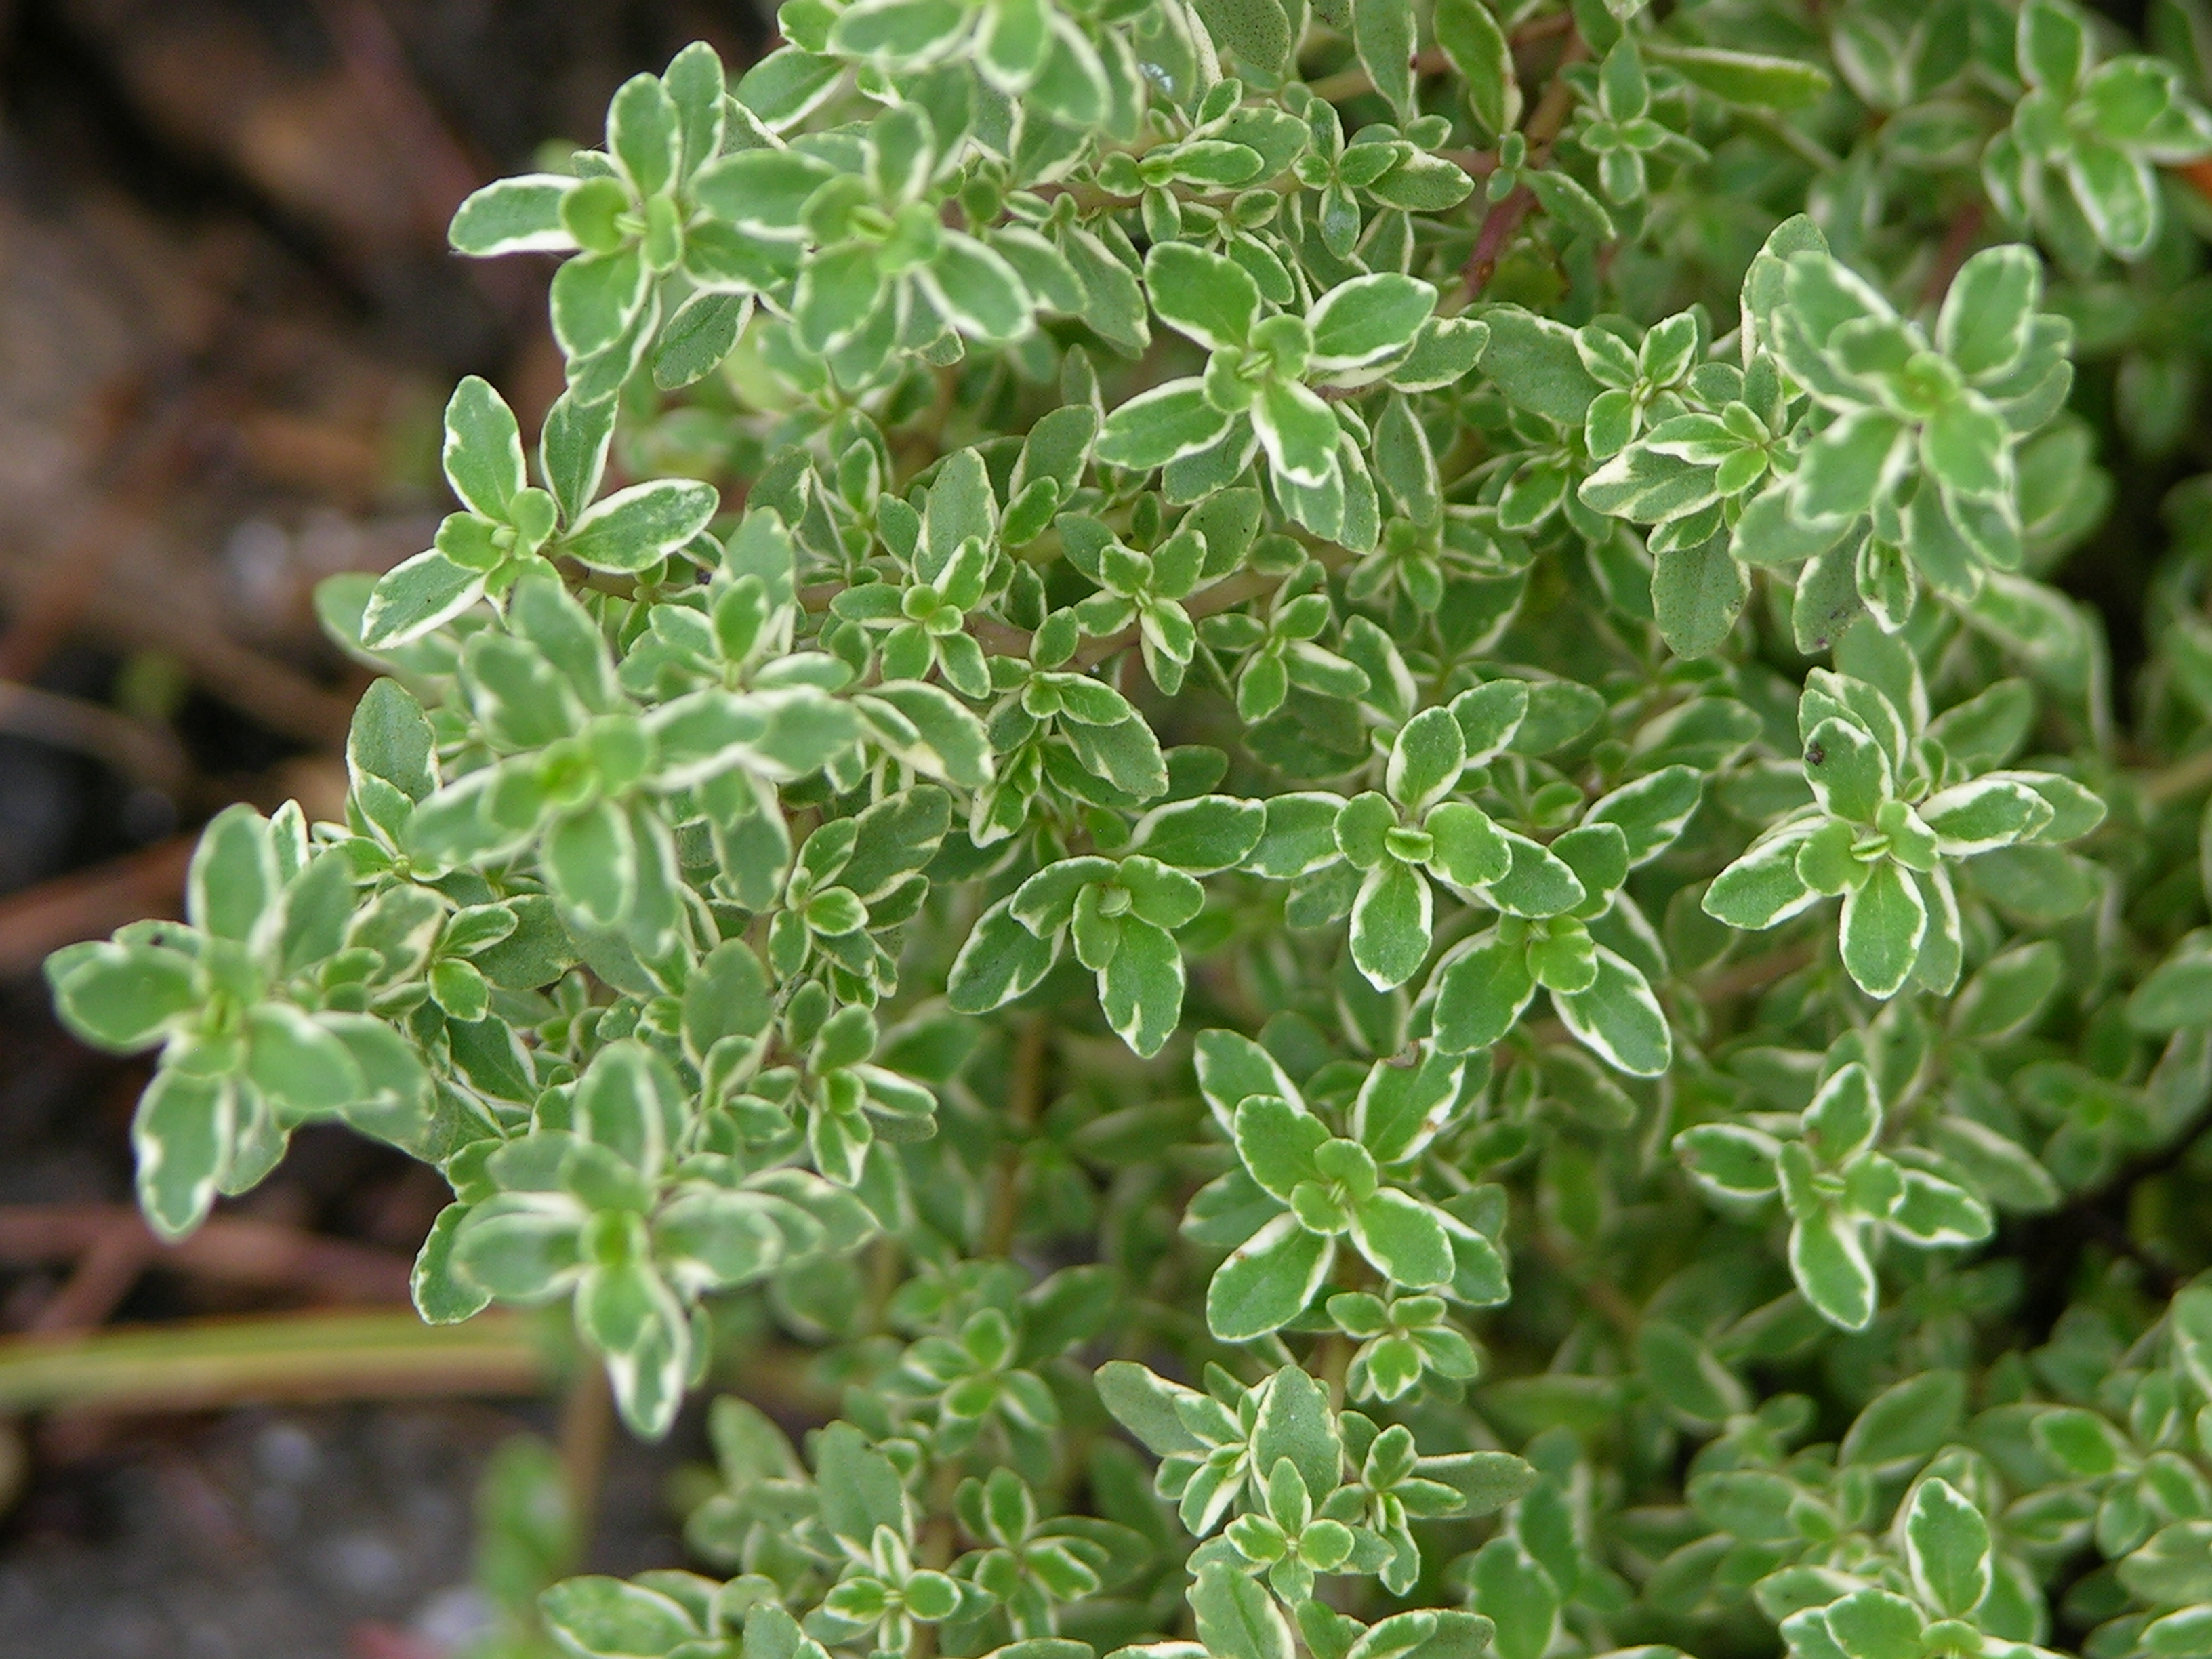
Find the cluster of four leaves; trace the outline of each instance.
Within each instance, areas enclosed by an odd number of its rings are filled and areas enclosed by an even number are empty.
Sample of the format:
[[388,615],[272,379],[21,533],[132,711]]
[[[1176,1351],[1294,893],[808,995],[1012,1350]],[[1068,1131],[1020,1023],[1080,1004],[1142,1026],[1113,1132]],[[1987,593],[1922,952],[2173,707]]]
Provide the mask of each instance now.
[[[1702,787],[1692,768],[1669,766],[1626,784],[1591,805],[1580,824],[1546,846],[1497,823],[1479,805],[1456,797],[1511,743],[1528,706],[1527,684],[1499,678],[1412,717],[1395,737],[1381,789],[1346,799],[1316,791],[1269,800],[1267,833],[1250,862],[1261,873],[1349,899],[1352,961],[1378,990],[1407,983],[1429,958],[1435,926],[1434,884],[1498,911],[1498,927],[1449,951],[1430,977],[1433,1033],[1441,1048],[1464,1053],[1499,1041],[1542,985],[1574,1034],[1611,1063],[1636,1075],[1658,1075],[1672,1058],[1668,1025],[1644,970],[1613,944],[1593,939],[1589,924],[1611,916],[1621,945],[1651,960],[1650,931],[1621,892],[1631,870],[1664,850],[1696,809]],[[1322,897],[1317,908],[1341,914],[1341,905]]]

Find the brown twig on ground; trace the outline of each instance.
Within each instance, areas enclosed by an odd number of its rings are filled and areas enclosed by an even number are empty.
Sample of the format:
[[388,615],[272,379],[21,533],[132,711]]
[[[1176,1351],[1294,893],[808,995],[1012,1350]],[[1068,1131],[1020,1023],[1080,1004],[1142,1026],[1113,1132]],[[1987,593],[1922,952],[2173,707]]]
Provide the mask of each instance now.
[[102,404],[131,411],[100,445],[106,451],[95,476],[104,491],[81,526],[41,561],[41,570],[26,591],[14,597],[10,624],[0,637],[0,679],[27,681],[34,678],[98,596],[116,555],[137,539],[147,518],[173,487],[187,463],[187,434],[208,416],[205,382],[191,377],[163,391],[150,409],[140,406],[150,387],[135,380],[115,386]]
[[[155,1238],[136,1210],[122,1204],[64,1203],[0,1206],[0,1263],[14,1265],[76,1261],[78,1271],[40,1314],[34,1329],[77,1328],[100,1322],[141,1270],[155,1266],[234,1286],[286,1291],[329,1304],[404,1304],[408,1301],[410,1264],[397,1253],[307,1233],[297,1229],[244,1217],[216,1216],[184,1240],[167,1245]],[[87,1317],[75,1316],[92,1308],[96,1292],[127,1273],[112,1300]],[[87,1285],[72,1304],[56,1313],[82,1279]]]
[[128,1294],[159,1248],[142,1224],[137,1229],[116,1225],[98,1234],[78,1258],[64,1284],[33,1314],[27,1328],[39,1333],[90,1329],[104,1324]]
[[100,704],[0,678],[0,731],[91,756],[127,778],[173,797],[182,793],[191,776],[190,761],[167,729],[141,721]]
[[135,648],[168,651],[182,660],[193,684],[265,728],[322,749],[341,749],[351,724],[354,701],[324,688],[300,670],[240,644],[210,626],[194,625],[197,619],[118,611],[100,617],[96,630]]
[[89,868],[74,872],[0,899],[0,976],[14,976],[33,971],[47,954],[64,945],[106,936],[124,923],[148,916],[173,919],[180,915],[185,874],[198,837],[186,834]]

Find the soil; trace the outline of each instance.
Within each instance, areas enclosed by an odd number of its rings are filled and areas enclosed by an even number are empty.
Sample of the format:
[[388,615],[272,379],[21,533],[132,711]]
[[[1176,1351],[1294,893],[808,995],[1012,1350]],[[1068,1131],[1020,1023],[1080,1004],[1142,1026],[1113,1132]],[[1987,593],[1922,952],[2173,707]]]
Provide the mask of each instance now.
[[[52,1024],[35,970],[48,950],[176,906],[191,829],[233,799],[337,810],[343,725],[364,679],[319,637],[310,605],[315,581],[342,568],[380,569],[422,548],[446,503],[436,462],[438,407],[459,374],[487,374],[532,424],[560,386],[543,318],[550,261],[463,262],[446,251],[442,227],[460,198],[553,140],[594,143],[611,89],[701,37],[740,65],[760,50],[765,21],[738,0],[0,0],[0,1231],[27,1206],[129,1202],[128,1118],[143,1070],[79,1048]],[[489,1449],[514,1431],[559,1432],[557,1401],[459,1401],[242,1407],[190,1417],[0,1421],[0,1645],[21,1659],[432,1659],[460,1650],[487,1611],[470,1582],[475,1484]],[[110,1285],[64,1252],[0,1248],[0,1344],[29,1330],[288,1311],[337,1298],[312,1279],[258,1285],[150,1265]],[[447,1194],[434,1173],[339,1133],[303,1134],[270,1182],[227,1212],[406,1261]],[[704,1455],[693,1423],[662,1448],[611,1445],[587,1565],[622,1574],[683,1559],[664,1487],[678,1465]]]

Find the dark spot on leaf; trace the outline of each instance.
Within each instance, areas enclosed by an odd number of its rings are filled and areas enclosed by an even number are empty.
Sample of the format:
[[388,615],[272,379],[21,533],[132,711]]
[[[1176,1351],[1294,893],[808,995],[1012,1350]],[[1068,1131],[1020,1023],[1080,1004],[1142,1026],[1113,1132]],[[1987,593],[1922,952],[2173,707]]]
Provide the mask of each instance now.
[[1822,765],[1826,758],[1825,748],[1820,744],[1815,743],[1808,747],[1805,757],[1807,765],[1816,767]]

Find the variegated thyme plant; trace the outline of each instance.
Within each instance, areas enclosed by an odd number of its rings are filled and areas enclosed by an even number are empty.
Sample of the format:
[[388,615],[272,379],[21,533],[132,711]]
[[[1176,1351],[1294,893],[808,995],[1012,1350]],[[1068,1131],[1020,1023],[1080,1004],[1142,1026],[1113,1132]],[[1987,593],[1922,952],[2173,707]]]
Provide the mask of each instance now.
[[[569,1654],[765,1659],[1571,1659],[1623,1650],[1832,1659],[2212,1655],[2212,1289],[2186,1283],[2212,1260],[2212,483],[2189,482],[2140,621],[2149,658],[2116,683],[2101,621],[2052,585],[2112,499],[2106,460],[2197,453],[2212,120],[2196,100],[2212,13],[2153,0],[2150,54],[2065,0],[786,0],[780,46],[734,82],[704,46],[617,93],[602,148],[477,193],[452,227],[463,255],[556,255],[550,307],[568,381],[532,445],[490,385],[465,380],[446,411],[444,467],[459,506],[418,557],[323,592],[331,632],[382,673],[359,706],[343,823],[233,807],[206,829],[183,923],[145,922],[49,963],[61,1014],[88,1042],[159,1054],[135,1129],[144,1210],[172,1237],[268,1173],[300,1123],[335,1117],[434,1163],[453,1188],[414,1280],[426,1319],[559,1304],[646,1436],[710,1385],[722,1488],[689,1516],[698,1572],[568,1580],[544,1598],[544,1630]],[[769,1358],[834,1402],[811,1426],[746,1402]]]

